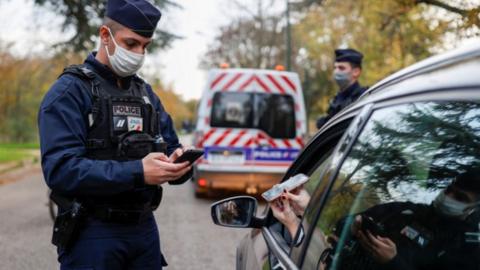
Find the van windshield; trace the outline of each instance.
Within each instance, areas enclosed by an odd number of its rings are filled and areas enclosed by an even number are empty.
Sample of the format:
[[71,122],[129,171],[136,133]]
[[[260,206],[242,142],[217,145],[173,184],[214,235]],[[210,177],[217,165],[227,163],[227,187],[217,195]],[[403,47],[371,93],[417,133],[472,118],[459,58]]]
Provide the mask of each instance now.
[[218,92],[214,94],[211,116],[211,127],[218,127],[243,128],[256,128],[264,131],[270,136],[274,138],[294,138],[296,134],[295,125],[295,117],[294,102],[292,97],[288,95],[259,93]]

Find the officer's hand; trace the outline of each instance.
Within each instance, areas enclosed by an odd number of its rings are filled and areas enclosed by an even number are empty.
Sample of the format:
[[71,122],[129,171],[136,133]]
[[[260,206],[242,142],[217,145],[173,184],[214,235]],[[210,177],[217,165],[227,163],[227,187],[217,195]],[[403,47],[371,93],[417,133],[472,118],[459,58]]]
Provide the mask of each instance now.
[[178,148],[170,155],[169,159],[172,163],[173,162],[178,158],[183,155],[184,152],[190,149],[193,149],[190,147],[186,147],[182,148]]
[[170,155],[169,160],[171,162],[173,162],[183,154],[185,150],[181,148],[178,148]]
[[383,264],[387,263],[393,259],[397,254],[396,244],[387,237],[375,236],[368,231],[365,233],[362,231],[358,231],[357,238],[358,236],[359,241],[362,246],[367,252],[371,254],[372,258],[379,263]]
[[144,180],[146,184],[151,185],[160,185],[166,182],[178,179],[189,171],[191,167],[188,162],[178,163],[179,164],[172,163],[168,157],[162,153],[151,153],[142,159],[143,170],[144,172]]

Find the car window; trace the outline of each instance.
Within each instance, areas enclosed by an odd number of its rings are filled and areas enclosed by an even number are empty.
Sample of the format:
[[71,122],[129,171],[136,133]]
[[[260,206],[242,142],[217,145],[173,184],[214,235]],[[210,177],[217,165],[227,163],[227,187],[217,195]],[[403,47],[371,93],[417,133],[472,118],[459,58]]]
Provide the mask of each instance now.
[[[290,251],[291,247],[301,243],[302,242],[300,238],[304,237],[304,233],[306,228],[308,228],[308,222],[302,227],[302,234],[297,233],[295,239],[292,239],[287,229],[279,222],[275,222],[270,226],[270,230],[274,236],[280,244],[284,251],[288,253]],[[330,162],[332,157],[333,148],[327,151],[320,159],[318,163],[313,167],[307,175],[310,174],[309,179],[304,185],[304,187],[307,193],[312,194],[318,187],[321,181],[320,180],[322,174]],[[269,265],[276,266],[280,265],[278,261],[273,254],[270,254],[269,259]],[[307,207],[306,213],[313,213],[318,210],[316,205],[312,205],[311,207]],[[321,184],[322,188],[327,184]],[[272,269],[277,269],[276,267],[272,267]],[[307,214],[310,216],[312,214]]]
[[[316,167],[312,168],[312,172],[309,178],[309,180],[304,186],[304,187],[308,194],[313,195],[315,191],[322,192],[327,188],[328,181],[321,181],[323,174],[332,160],[333,149],[332,147],[319,161]],[[304,216],[302,220],[302,230],[307,231],[312,223],[315,219],[315,214],[317,213],[320,206],[319,204],[309,203],[305,211]],[[297,232],[296,238],[301,237]]]
[[480,168],[480,104],[472,102],[429,102],[402,105],[378,110],[373,113],[341,167],[317,222],[306,252],[302,269],[379,269],[383,268],[406,269],[478,269],[480,261],[477,255],[480,250],[479,242]]

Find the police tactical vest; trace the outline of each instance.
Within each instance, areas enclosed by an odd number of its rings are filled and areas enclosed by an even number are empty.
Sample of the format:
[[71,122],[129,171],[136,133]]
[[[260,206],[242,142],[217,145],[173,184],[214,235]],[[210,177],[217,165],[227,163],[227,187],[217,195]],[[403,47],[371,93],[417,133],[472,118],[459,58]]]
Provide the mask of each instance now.
[[154,150],[154,137],[159,135],[159,130],[157,118],[159,117],[148,97],[144,81],[137,77],[132,78],[129,89],[121,89],[113,85],[91,70],[84,65],[74,65],[66,68],[62,74],[72,74],[83,79],[84,81],[88,81],[93,99],[92,110],[88,117],[89,119],[89,127],[86,145],[88,158],[102,160],[134,160],[142,158]]

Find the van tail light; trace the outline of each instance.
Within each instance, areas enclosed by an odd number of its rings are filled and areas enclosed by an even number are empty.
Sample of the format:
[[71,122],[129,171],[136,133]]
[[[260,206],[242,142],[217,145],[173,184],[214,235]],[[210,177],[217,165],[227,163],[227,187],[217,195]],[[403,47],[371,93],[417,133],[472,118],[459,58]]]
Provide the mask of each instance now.
[[197,183],[198,183],[198,186],[202,187],[206,187],[207,185],[207,180],[203,178],[200,178]]

